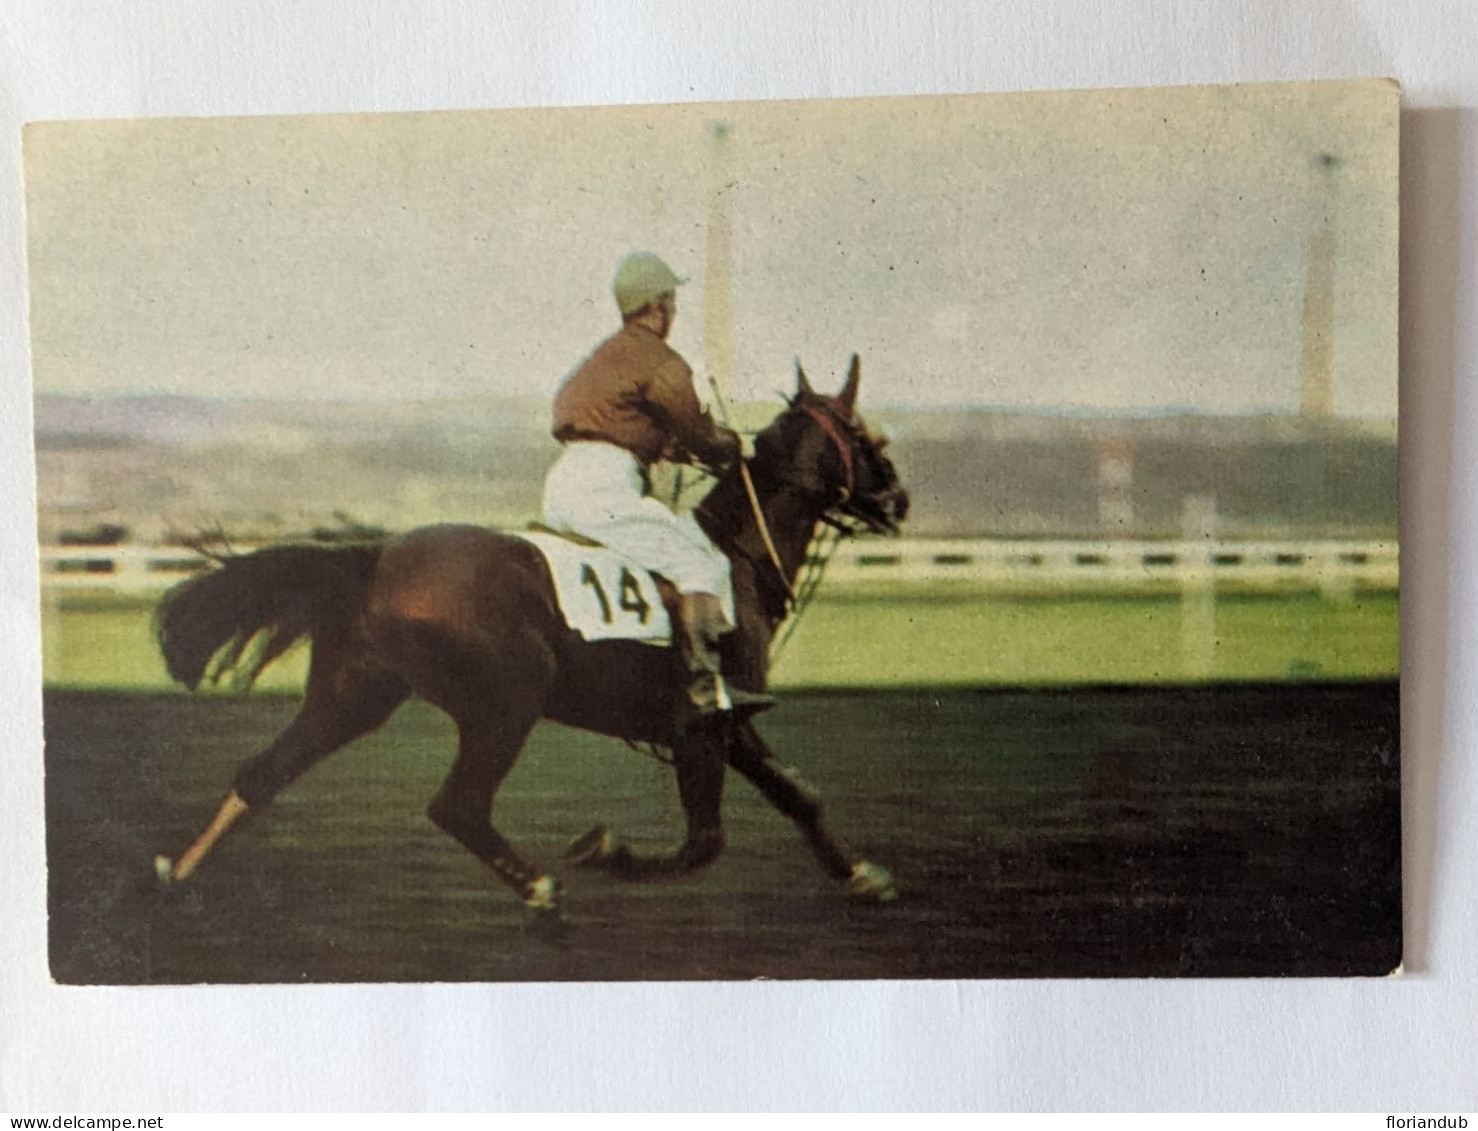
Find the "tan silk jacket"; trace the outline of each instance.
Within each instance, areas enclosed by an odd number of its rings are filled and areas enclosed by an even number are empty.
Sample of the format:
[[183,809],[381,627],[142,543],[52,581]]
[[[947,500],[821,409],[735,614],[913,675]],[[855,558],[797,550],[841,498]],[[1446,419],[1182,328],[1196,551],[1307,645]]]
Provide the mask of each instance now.
[[682,459],[692,457],[714,466],[726,464],[739,454],[737,439],[729,430],[719,427],[701,407],[694,388],[692,369],[654,331],[631,323],[600,345],[566,380],[555,397],[553,412],[553,435],[562,442],[586,439],[610,442],[631,451],[646,466],[661,458]]

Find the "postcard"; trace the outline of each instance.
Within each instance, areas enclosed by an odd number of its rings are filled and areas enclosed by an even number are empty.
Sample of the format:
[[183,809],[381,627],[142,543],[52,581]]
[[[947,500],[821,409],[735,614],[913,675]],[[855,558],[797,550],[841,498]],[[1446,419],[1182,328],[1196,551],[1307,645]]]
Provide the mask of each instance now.
[[1398,87],[1382,80],[1228,87],[406,114],[35,123],[24,136],[43,636],[50,969],[59,984],[1388,975],[1401,967],[1397,404]]

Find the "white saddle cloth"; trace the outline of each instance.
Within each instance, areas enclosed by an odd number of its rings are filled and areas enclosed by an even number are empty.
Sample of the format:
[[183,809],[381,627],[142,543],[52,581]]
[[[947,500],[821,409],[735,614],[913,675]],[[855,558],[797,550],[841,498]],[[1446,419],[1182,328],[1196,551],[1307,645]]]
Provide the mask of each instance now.
[[667,646],[672,640],[672,624],[652,574],[604,547],[585,546],[558,535],[521,531],[517,535],[539,548],[547,559],[561,610],[569,627],[588,641],[627,640]]

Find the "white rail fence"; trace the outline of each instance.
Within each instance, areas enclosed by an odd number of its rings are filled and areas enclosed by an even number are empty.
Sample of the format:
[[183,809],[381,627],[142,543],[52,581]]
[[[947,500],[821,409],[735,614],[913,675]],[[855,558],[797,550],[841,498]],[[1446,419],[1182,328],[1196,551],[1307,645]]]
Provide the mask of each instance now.
[[[1175,541],[865,540],[843,543],[828,564],[826,580],[828,590],[904,587],[1007,593],[1097,592],[1149,594],[1207,590],[1256,593],[1313,592],[1345,598],[1359,592],[1395,592],[1399,585],[1399,555],[1395,541],[1320,541],[1242,542],[1211,540]],[[211,565],[186,548],[125,545],[121,546],[48,546],[41,549],[42,588],[53,592],[88,591],[144,596],[155,595]]]
[[1151,593],[1203,589],[1255,592],[1318,592],[1337,596],[1358,592],[1394,592],[1399,586],[1399,555],[1395,541],[1320,541],[1242,542],[1210,540],[1180,541],[1127,541],[913,540],[843,544],[828,567],[827,582],[835,585],[910,584],[944,587],[960,586],[998,591],[1101,591]]
[[209,560],[186,548],[136,545],[114,546],[42,546],[40,554],[41,587],[45,590],[60,591],[97,590],[122,594],[158,594],[182,580],[212,567]]

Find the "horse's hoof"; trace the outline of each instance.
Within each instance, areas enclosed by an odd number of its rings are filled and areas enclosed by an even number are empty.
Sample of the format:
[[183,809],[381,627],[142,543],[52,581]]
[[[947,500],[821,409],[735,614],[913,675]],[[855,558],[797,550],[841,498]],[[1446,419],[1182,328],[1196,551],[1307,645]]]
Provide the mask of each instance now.
[[571,931],[563,918],[561,907],[561,888],[552,876],[544,875],[535,880],[530,886],[525,898],[525,905],[533,914],[529,929],[537,937],[550,942],[566,938]]
[[566,862],[575,867],[601,867],[611,855],[614,849],[614,838],[606,826],[598,825],[585,834],[572,841],[565,851],[564,858]]
[[898,898],[898,891],[892,876],[887,869],[867,861],[863,861],[855,865],[847,881],[847,890],[849,897],[857,901],[880,904],[890,902]]
[[201,896],[195,886],[176,877],[174,861],[169,857],[161,855],[154,857],[152,871],[139,876],[132,890],[137,897],[170,908],[173,912],[198,913],[202,908]]
[[525,906],[537,913],[549,913],[557,910],[561,893],[560,886],[552,876],[546,874],[539,877],[530,884],[525,895]]

